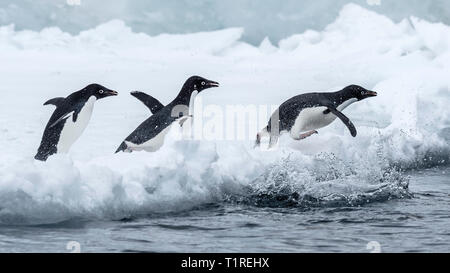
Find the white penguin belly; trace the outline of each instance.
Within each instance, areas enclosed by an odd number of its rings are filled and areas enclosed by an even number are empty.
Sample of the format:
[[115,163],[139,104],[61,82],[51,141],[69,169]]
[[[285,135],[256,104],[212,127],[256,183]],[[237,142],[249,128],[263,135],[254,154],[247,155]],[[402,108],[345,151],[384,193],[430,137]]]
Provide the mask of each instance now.
[[66,119],[63,130],[61,132],[58,144],[57,145],[57,153],[67,153],[76,140],[79,138],[87,126],[89,122],[92,115],[93,110],[96,99],[94,96],[91,96],[85,104],[78,115],[76,122],[73,122],[73,113]]
[[300,134],[303,132],[314,130],[325,127],[333,122],[337,118],[333,113],[324,114],[324,111],[327,110],[327,107],[316,107],[312,108],[307,108],[302,110],[296,119],[294,124],[290,131],[291,136],[295,139],[299,138]]
[[135,144],[131,142],[125,141],[128,150],[133,151],[140,151],[144,150],[148,152],[154,152],[161,148],[163,146],[165,137],[170,130],[170,129],[172,125],[169,125],[157,135],[151,139],[141,144]]
[[143,150],[147,152],[154,152],[158,150],[163,146],[165,137],[168,133],[174,124],[184,128],[185,124],[186,126],[186,121],[188,121],[192,118],[189,116],[185,116],[180,118],[179,118],[170,125],[163,130],[157,135],[151,139],[141,144],[136,144],[128,141],[124,141],[127,146],[127,150],[128,152],[137,151],[141,151]]

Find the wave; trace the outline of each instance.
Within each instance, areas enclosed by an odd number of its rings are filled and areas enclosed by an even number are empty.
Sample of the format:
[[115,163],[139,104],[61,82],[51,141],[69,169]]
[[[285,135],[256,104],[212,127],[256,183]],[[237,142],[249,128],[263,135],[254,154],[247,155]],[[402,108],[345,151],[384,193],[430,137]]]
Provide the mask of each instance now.
[[326,154],[315,158],[314,163],[309,167],[299,164],[298,160],[289,157],[269,167],[264,173],[245,188],[245,195],[239,196],[230,196],[229,200],[233,202],[266,207],[293,207],[306,209],[321,207],[347,207],[360,206],[375,202],[381,202],[396,199],[412,198],[413,194],[408,190],[409,180],[402,173],[395,168],[381,169],[377,166],[372,165],[363,167],[343,162],[332,155]]

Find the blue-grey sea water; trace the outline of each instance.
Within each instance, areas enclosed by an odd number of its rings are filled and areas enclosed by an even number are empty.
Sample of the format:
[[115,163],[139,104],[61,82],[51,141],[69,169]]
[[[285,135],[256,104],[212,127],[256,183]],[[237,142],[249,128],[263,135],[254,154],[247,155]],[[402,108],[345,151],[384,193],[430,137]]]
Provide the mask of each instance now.
[[91,221],[80,219],[74,219],[57,224],[28,226],[0,226],[0,252],[69,252],[78,250],[82,252],[364,252],[380,251],[385,252],[450,252],[450,167],[439,167],[430,169],[410,171],[403,174],[408,177],[411,197],[374,202],[364,205],[352,206],[310,207],[286,206],[282,207],[254,205],[247,203],[226,201],[219,203],[209,204],[182,212],[163,214],[154,214],[132,219],[123,219],[115,221]]

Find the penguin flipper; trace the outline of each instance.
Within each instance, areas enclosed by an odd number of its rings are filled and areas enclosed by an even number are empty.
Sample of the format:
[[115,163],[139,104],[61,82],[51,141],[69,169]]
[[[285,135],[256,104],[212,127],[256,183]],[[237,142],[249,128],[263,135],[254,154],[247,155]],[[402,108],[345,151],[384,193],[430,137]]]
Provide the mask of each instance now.
[[352,136],[355,137],[356,137],[357,133],[357,131],[355,127],[348,117],[346,117],[343,113],[332,107],[328,107],[329,111],[338,117],[348,128],[349,129]]
[[53,105],[57,107],[62,104],[62,102],[66,99],[62,97],[57,97],[52,99],[51,99],[45,102],[43,105]]
[[75,114],[75,111],[72,111],[63,115],[50,125],[49,128],[52,128],[53,127],[60,122],[67,119]]
[[138,91],[134,91],[130,93],[130,94],[135,97],[147,106],[152,113],[153,114],[154,114],[164,108],[164,106],[163,104],[153,97],[143,92]]
[[194,117],[191,115],[185,115],[187,116],[183,116],[180,118],[178,120],[180,127],[184,126],[183,125],[188,119]]
[[79,111],[78,113],[77,111],[73,113],[72,118],[73,122],[76,122],[77,120],[78,115]]

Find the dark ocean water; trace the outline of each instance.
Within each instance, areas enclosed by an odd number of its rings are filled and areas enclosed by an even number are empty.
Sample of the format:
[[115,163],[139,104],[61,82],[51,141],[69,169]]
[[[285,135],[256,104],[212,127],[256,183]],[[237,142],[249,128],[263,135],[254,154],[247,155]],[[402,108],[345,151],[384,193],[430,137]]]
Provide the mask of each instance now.
[[450,252],[450,167],[436,168],[405,173],[409,178],[409,189],[413,196],[409,198],[386,200],[370,203],[362,206],[314,207],[295,206],[279,207],[256,206],[240,202],[226,202],[206,205],[185,211],[166,214],[154,214],[134,219],[124,219],[116,221],[91,221],[80,219],[74,219],[56,224],[32,226],[0,226],[0,252],[70,252],[78,247],[81,252],[370,252],[375,249],[384,252]]

